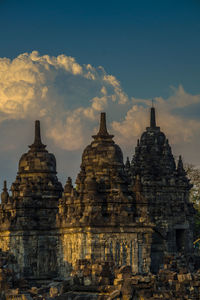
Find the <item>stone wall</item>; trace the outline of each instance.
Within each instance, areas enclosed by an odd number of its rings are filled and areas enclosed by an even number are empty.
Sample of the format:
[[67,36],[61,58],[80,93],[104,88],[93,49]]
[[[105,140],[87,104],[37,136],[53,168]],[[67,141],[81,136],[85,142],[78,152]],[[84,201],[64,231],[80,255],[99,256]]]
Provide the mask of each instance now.
[[133,272],[136,273],[148,273],[150,264],[151,238],[152,232],[147,232],[141,233],[141,231],[131,227],[127,228],[120,227],[120,232],[118,228],[105,228],[91,228],[63,229],[60,236],[60,251],[58,257],[58,263],[61,277],[65,278],[69,276],[71,271],[75,268],[79,260],[89,260],[93,265],[97,260],[100,264],[106,262],[112,262],[115,267],[120,267],[124,265],[130,265]]

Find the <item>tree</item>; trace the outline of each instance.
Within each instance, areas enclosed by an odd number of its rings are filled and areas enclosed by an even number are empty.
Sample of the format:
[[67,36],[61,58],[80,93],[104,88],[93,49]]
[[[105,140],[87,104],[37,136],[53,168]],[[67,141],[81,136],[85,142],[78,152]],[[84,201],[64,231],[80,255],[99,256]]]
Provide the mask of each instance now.
[[191,164],[185,164],[184,167],[188,177],[190,180],[191,184],[193,184],[193,186],[190,191],[190,201],[193,202],[195,208],[197,212],[195,218],[195,236],[196,238],[200,238],[200,169]]
[[199,211],[200,209],[200,169],[191,164],[185,164],[184,167],[187,174],[187,176],[190,180],[191,184],[193,184],[193,186],[190,191],[190,201],[193,202],[195,208]]

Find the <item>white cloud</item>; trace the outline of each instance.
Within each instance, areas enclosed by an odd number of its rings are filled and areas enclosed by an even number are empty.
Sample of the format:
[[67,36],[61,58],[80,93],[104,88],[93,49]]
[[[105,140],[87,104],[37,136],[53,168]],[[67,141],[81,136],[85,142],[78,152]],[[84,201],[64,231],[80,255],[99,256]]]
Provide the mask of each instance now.
[[54,126],[49,129],[48,132],[48,136],[54,140],[58,147],[69,150],[75,150],[80,147],[78,146],[83,144],[84,138],[84,132],[82,129],[82,125],[79,110],[75,110],[71,115],[67,116],[67,117],[64,123],[59,120],[55,120]]
[[[154,100],[154,106],[156,107],[157,125],[161,127],[161,131],[163,131],[169,139],[170,143],[173,147],[175,153],[178,151],[184,156],[186,161],[191,161],[196,164],[199,164],[196,158],[196,152],[200,145],[199,139],[196,139],[200,132],[200,119],[189,117],[187,112],[181,110],[186,107],[189,109],[195,104],[200,104],[200,95],[193,95],[186,93],[183,87],[179,86],[178,88],[172,88],[173,94],[167,99],[160,97],[156,97]],[[152,103],[150,99],[140,99],[132,98],[132,107],[127,112],[123,120],[119,121],[113,121],[112,124],[113,133],[117,136],[117,140],[121,145],[125,145],[126,149],[130,150],[136,144],[136,140],[140,138],[141,134],[149,124],[150,120],[149,119],[150,117],[149,113]]]
[[192,95],[186,92],[183,87],[182,85],[178,85],[180,86],[177,88],[172,87],[173,92],[174,92],[172,96],[168,99],[168,105],[174,108],[180,108],[189,106],[193,104],[198,103],[200,102],[200,95]]
[[[90,136],[97,130],[99,115],[100,111],[106,111],[108,116],[110,132],[115,134],[115,139],[126,152],[132,153],[137,139],[149,124],[149,109],[151,105],[151,99],[128,98],[116,77],[107,73],[102,66],[95,68],[91,65],[80,65],[74,58],[62,54],[56,57],[46,55],[40,56],[36,50],[31,53],[24,53],[12,60],[5,58],[0,58],[0,132],[3,142],[0,147],[0,156],[1,165],[5,167],[6,148],[14,156],[19,146],[19,136],[20,138],[20,145],[30,143],[27,139],[27,123],[32,125],[33,120],[40,118],[46,129],[45,134],[49,144],[54,144],[54,148],[68,150],[66,158],[70,160],[70,153],[78,151],[80,156],[83,149],[90,140]],[[185,108],[189,109],[193,105],[200,104],[200,95],[190,95],[180,86],[171,90],[171,96],[167,99],[156,97],[154,103],[157,113],[157,123],[166,134],[174,149],[185,155],[187,161],[199,164],[196,152],[200,144],[198,136],[200,132],[200,119],[189,116],[181,110]],[[26,126],[21,126],[24,121]],[[191,156],[195,161],[190,160]],[[9,123],[9,127],[4,125]]]
[[[178,143],[182,141],[187,142],[191,141],[196,131],[200,129],[200,121],[186,118],[184,115],[178,115],[173,113],[173,110],[176,109],[191,105],[194,103],[200,103],[200,95],[196,95],[194,96],[186,93],[181,85],[176,90],[174,87],[174,95],[173,95],[167,99],[163,99],[162,97],[158,97],[154,99],[154,105],[156,108],[157,120],[158,126],[160,126],[170,138],[170,139],[174,144]],[[124,119],[122,122],[113,122],[112,126],[114,131],[119,133],[119,137],[126,143],[132,143],[128,137],[139,137],[146,126],[149,126],[149,111],[152,104],[151,100],[141,99],[132,98],[132,107],[128,110]]]
[[[108,75],[102,67],[96,68],[88,64],[82,66],[76,62],[75,58],[64,55],[54,57],[47,55],[40,56],[36,50],[31,53],[24,53],[12,60],[5,58],[0,59],[0,121],[12,119],[32,119],[41,118],[48,124],[49,130],[48,134],[59,146],[68,150],[80,149],[83,145],[84,138],[80,136],[84,135],[83,125],[79,122],[84,122],[84,118],[93,123],[99,112],[107,108],[108,102],[112,102],[114,98],[117,103],[125,103],[128,98],[122,90],[120,84],[114,76]],[[72,142],[66,142],[68,140]]]

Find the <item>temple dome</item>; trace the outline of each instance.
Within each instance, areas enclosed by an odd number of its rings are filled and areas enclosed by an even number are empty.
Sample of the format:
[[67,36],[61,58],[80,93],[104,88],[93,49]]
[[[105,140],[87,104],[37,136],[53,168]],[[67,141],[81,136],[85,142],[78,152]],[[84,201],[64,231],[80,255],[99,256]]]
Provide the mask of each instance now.
[[99,132],[95,135],[93,136],[94,140],[91,144],[86,147],[83,153],[82,158],[82,164],[85,168],[86,172],[90,170],[91,172],[94,171],[94,167],[97,168],[96,171],[100,168],[101,170],[103,166],[116,165],[123,165],[123,156],[122,152],[120,148],[113,140],[114,135],[110,135],[107,131],[106,124],[106,117],[105,113],[101,113],[100,126]]
[[37,175],[43,175],[47,173],[56,174],[56,160],[54,155],[50,153],[45,149],[46,145],[43,144],[41,140],[40,129],[40,123],[37,119],[37,121],[35,121],[35,139],[33,144],[29,146],[30,150],[26,153],[21,156],[19,163],[19,169],[18,174],[23,175],[23,174],[27,176],[29,175],[31,176],[35,173],[40,173]]
[[97,182],[100,182],[102,179],[106,181],[111,181],[115,178],[124,178],[124,169],[123,156],[122,152],[120,148],[113,140],[113,136],[108,133],[106,126],[106,114],[101,112],[100,125],[99,132],[93,136],[94,140],[87,146],[83,152],[82,159],[81,170],[85,172],[85,177],[95,177]]

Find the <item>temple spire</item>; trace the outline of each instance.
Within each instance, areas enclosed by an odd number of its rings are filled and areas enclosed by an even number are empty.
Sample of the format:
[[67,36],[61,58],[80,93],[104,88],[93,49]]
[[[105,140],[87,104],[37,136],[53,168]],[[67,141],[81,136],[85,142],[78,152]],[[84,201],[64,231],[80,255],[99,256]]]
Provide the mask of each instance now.
[[184,175],[182,176],[186,175],[186,173],[184,169],[183,163],[181,155],[180,154],[177,167],[177,171],[179,175]]
[[41,140],[40,126],[40,122],[41,121],[37,120],[35,122],[35,132],[34,143],[30,146],[28,146],[32,149],[30,150],[36,150],[43,149],[47,146],[43,144]]
[[114,137],[114,136],[109,134],[107,130],[106,121],[106,113],[104,112],[102,112],[100,116],[100,123],[99,130],[97,134],[92,136],[93,138],[97,139],[101,138],[106,139],[104,138],[108,139],[109,137],[109,139]]
[[156,121],[155,112],[155,108],[153,107],[153,103],[151,108],[150,115],[150,126],[151,128],[155,128],[156,126]]
[[7,192],[7,182],[8,181],[4,180],[4,184],[3,191],[6,192]]
[[107,131],[106,120],[106,113],[104,112],[102,112],[100,118],[100,124],[99,131],[97,135],[105,136],[109,135]]
[[8,203],[9,197],[9,195],[7,189],[7,183],[5,180],[4,183],[3,192],[1,194],[1,200],[2,204],[4,204]]
[[42,144],[41,139],[40,126],[40,122],[41,121],[37,120],[35,122],[35,137],[34,144],[36,145],[40,145]]

